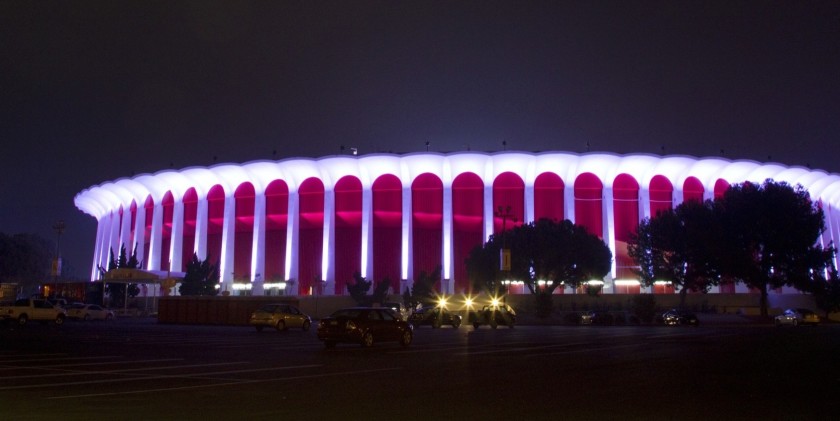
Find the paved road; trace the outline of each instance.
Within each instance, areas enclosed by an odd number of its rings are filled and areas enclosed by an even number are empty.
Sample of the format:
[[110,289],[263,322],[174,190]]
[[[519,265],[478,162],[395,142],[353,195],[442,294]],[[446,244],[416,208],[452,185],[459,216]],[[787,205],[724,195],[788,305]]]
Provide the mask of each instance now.
[[412,346],[404,350],[395,344],[378,344],[368,350],[349,344],[327,351],[311,331],[257,332],[245,327],[180,326],[160,325],[149,319],[124,319],[113,322],[69,322],[62,326],[7,326],[0,329],[0,420],[152,419],[399,420],[591,419],[595,420],[806,419],[834,417],[840,408],[835,401],[840,385],[840,365],[835,363],[840,349],[840,326],[780,329],[753,325],[689,328],[654,326],[629,327],[521,326],[514,329],[419,328]]

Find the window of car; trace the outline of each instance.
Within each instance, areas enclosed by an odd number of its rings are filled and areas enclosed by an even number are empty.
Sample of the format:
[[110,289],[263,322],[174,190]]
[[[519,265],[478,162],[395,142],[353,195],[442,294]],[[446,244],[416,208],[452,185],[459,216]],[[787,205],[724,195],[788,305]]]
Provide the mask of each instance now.
[[395,315],[390,311],[385,311],[381,312],[382,319],[386,321],[391,321],[396,320]]
[[367,319],[372,320],[382,320],[382,317],[379,311],[378,311],[373,310],[368,312]]

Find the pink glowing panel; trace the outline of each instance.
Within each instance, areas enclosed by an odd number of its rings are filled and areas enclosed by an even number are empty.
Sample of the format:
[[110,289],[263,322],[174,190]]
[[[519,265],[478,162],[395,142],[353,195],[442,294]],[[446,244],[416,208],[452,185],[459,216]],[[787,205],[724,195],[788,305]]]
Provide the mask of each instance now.
[[453,217],[453,252],[454,256],[453,267],[454,289],[456,293],[468,292],[470,288],[467,270],[465,261],[469,256],[470,251],[475,247],[483,244],[484,198],[484,184],[480,177],[473,173],[462,173],[453,180],[452,189]]
[[[493,210],[494,214],[493,227],[494,233],[499,233],[506,229],[508,230],[523,223],[524,219],[524,182],[520,176],[511,172],[504,172],[498,175],[493,183]],[[507,214],[507,217],[502,217],[499,213],[499,208],[501,208],[501,214]]]
[[254,215],[255,205],[255,189],[251,183],[247,182],[239,185],[234,193],[235,211],[235,217],[233,257],[233,271],[235,279],[241,281],[250,281],[253,275],[251,266],[253,246]]
[[565,219],[564,214],[564,184],[561,178],[557,174],[551,173],[543,173],[536,177],[534,184],[534,220],[547,219],[558,221]]
[[273,180],[265,190],[266,203],[265,261],[263,279],[269,282],[278,282],[286,279],[285,273],[286,255],[289,191],[286,182],[282,180]]
[[413,274],[413,279],[417,279],[421,271],[429,274],[438,266],[442,264],[443,183],[438,176],[430,173],[424,173],[417,177],[412,184],[412,228]]
[[702,202],[705,190],[702,183],[698,179],[694,177],[688,177],[685,181],[683,185],[683,202],[693,201]]
[[372,246],[373,279],[380,282],[386,278],[391,280],[393,291],[399,291],[399,283],[401,276],[400,263],[401,259],[402,215],[402,185],[398,177],[390,174],[379,176],[373,183],[372,188],[373,225]]
[[656,175],[651,180],[649,188],[650,202],[650,216],[652,217],[656,216],[659,212],[670,210],[673,206],[673,187],[671,182],[665,177],[661,175]]
[[354,272],[361,272],[362,228],[362,183],[356,176],[346,176],[339,179],[334,188],[335,200],[335,240],[334,244],[335,262],[335,294],[342,294],[346,292],[346,284],[353,279]]
[[323,240],[323,233],[324,185],[322,181],[316,178],[308,178],[302,182],[298,191],[299,195],[299,229],[298,282],[300,295],[309,295],[311,291],[318,294],[324,275],[322,272]]
[[575,223],[586,228],[588,232],[597,236],[603,238],[602,203],[602,194],[603,186],[598,177],[591,173],[583,173],[576,178],[574,186],[575,208]]

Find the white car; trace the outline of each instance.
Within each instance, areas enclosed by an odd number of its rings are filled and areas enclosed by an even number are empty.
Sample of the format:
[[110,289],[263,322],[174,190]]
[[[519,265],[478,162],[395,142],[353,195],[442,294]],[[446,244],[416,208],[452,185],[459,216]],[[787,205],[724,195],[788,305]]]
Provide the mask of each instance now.
[[111,320],[116,317],[112,310],[93,304],[73,304],[67,311],[67,317],[75,319],[79,319],[87,321],[92,320]]

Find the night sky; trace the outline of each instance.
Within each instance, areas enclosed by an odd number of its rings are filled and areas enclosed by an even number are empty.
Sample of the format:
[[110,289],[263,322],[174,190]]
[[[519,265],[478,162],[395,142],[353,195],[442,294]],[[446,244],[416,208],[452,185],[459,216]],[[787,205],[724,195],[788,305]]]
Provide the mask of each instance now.
[[358,148],[360,153],[425,151],[427,140],[431,151],[499,151],[505,141],[508,150],[677,154],[771,161],[840,173],[840,2],[719,1],[502,2],[496,1],[335,2],[85,1],[0,1],[0,233],[32,232],[54,241],[53,223],[63,219],[67,226],[61,242],[64,259],[81,278],[90,272],[96,228],[95,220],[74,208],[73,196],[92,185],[144,173],[219,163],[339,154],[341,145]]

